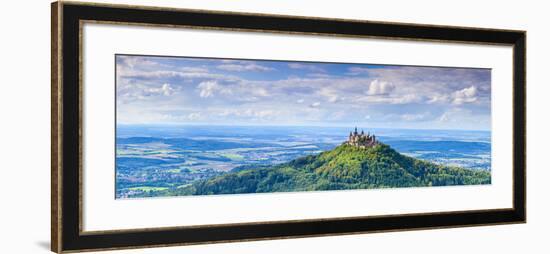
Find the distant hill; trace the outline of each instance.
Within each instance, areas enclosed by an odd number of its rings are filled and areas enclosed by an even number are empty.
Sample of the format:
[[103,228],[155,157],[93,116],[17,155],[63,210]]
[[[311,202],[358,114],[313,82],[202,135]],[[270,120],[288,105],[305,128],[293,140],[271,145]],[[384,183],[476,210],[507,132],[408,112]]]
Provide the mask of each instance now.
[[166,190],[155,194],[154,196],[228,194],[249,193],[284,192],[325,190],[362,189],[426,186],[471,185],[487,184],[491,182],[490,172],[479,170],[473,170],[456,167],[444,166],[402,155],[387,145],[380,143],[372,147],[361,148],[345,144],[339,146],[332,150],[313,155],[303,157],[281,164],[268,167],[248,168],[233,171],[223,175],[204,180],[200,180],[190,185],[181,188]]

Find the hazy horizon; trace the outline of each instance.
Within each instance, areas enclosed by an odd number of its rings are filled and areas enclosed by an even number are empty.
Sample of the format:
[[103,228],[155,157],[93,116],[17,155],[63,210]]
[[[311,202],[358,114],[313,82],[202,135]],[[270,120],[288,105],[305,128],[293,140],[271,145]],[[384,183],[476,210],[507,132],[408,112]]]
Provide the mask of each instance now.
[[238,125],[228,124],[217,124],[195,123],[144,123],[146,124],[138,123],[117,123],[117,126],[129,126],[152,127],[175,127],[179,126],[186,127],[210,127],[214,126],[225,127],[286,127],[290,128],[295,127],[301,127],[324,128],[347,128],[351,130],[356,127],[360,130],[362,129],[366,131],[373,129],[402,130],[415,130],[438,131],[466,131],[491,132],[491,129],[445,129],[423,128],[410,128],[402,127],[404,128],[382,127],[373,126],[367,127],[363,127],[360,125],[351,125],[347,126],[339,125],[330,126],[310,125],[271,125],[267,124],[263,125],[257,124],[244,125],[236,124]]

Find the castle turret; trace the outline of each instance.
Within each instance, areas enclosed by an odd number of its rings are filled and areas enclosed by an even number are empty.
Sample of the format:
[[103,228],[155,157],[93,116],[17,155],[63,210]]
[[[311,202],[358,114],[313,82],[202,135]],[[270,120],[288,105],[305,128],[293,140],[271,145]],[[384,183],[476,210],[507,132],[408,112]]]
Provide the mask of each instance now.
[[348,141],[344,142],[344,144],[346,144],[361,148],[366,148],[374,146],[379,143],[376,139],[375,135],[370,136],[370,131],[366,136],[364,130],[361,130],[361,133],[358,133],[357,128],[356,126],[354,130],[354,131],[349,133]]

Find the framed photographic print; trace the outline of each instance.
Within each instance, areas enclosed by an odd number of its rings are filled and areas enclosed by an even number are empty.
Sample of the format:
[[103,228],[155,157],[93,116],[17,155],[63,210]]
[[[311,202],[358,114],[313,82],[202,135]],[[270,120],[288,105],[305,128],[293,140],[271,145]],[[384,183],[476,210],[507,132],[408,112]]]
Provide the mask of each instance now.
[[452,227],[525,223],[525,31],[520,31],[240,13],[67,2],[52,3],[52,251],[59,252],[164,246]]

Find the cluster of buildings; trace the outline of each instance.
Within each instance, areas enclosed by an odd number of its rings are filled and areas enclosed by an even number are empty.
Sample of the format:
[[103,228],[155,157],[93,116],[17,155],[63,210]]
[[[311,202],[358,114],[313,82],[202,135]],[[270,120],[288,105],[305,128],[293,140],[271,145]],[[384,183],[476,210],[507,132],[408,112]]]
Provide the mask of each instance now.
[[361,130],[361,133],[358,133],[357,128],[357,126],[354,131],[350,132],[348,140],[343,143],[350,145],[361,148],[366,148],[374,146],[379,143],[378,142],[375,135],[370,136],[370,133],[365,134],[363,130]]

